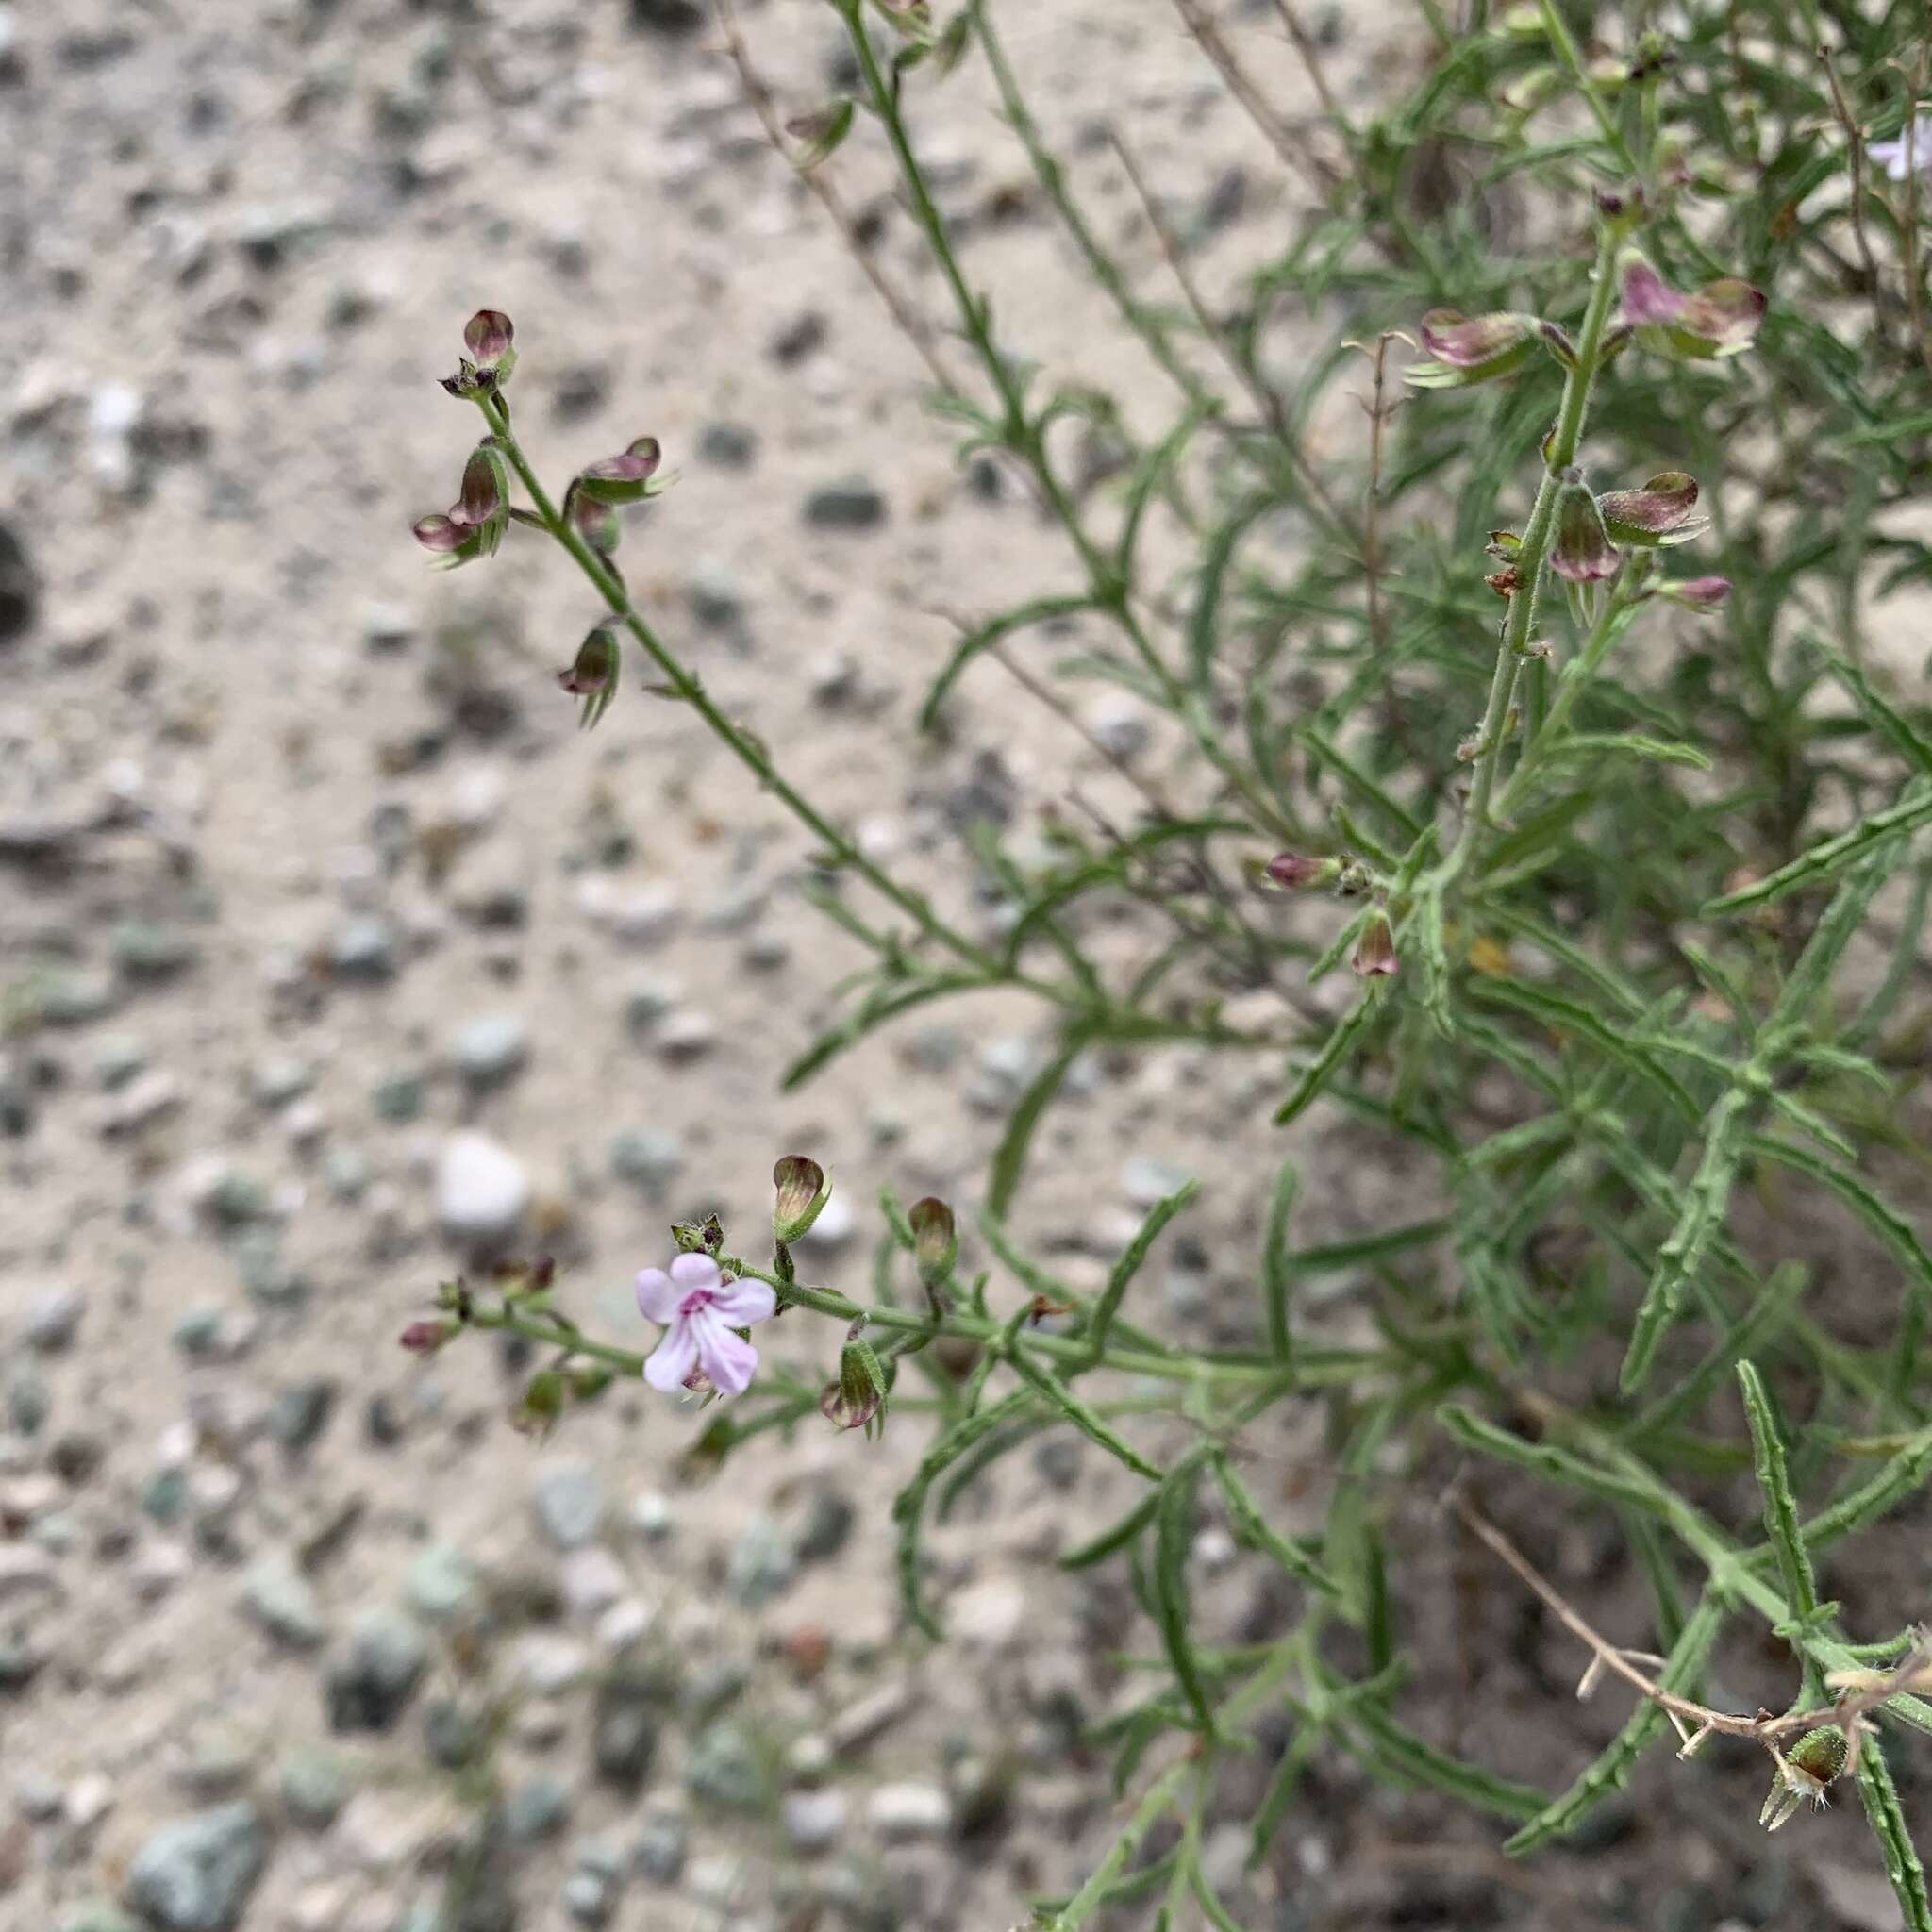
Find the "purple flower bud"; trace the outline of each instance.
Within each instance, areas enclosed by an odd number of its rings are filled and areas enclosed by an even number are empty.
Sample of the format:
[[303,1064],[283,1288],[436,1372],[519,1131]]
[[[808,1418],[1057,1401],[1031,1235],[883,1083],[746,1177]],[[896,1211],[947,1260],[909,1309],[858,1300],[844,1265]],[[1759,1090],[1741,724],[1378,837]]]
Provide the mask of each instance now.
[[437,513],[420,518],[411,528],[416,541],[426,549],[439,554],[456,552],[471,534],[466,525],[444,514]]
[[454,568],[494,550],[496,530],[491,525],[473,525],[462,514],[458,504],[449,513],[425,516],[412,526],[414,537],[425,548],[435,554],[439,567]]
[[602,504],[626,504],[655,493],[650,486],[661,461],[661,449],[657,438],[643,437],[633,441],[625,453],[591,463],[576,478],[578,495]]
[[558,675],[559,686],[567,692],[584,698],[579,728],[593,728],[613,701],[619,679],[621,649],[614,625],[608,623],[597,625],[586,636],[572,665]]
[[1696,614],[1705,615],[1715,614],[1727,601],[1732,588],[1730,580],[1720,575],[1707,575],[1659,586],[1657,593]]
[[1424,316],[1419,326],[1423,343],[1434,361],[1408,366],[1404,375],[1411,385],[1424,388],[1463,387],[1488,381],[1513,372],[1532,355],[1542,334],[1538,318],[1522,313],[1497,312],[1471,318],[1452,309],[1436,309]]
[[1635,327],[1641,341],[1657,352],[1699,360],[1739,354],[1751,345],[1768,304],[1765,294],[1736,277],[1714,281],[1692,296],[1672,290],[1641,252],[1632,248],[1624,250],[1618,260],[1624,320]]
[[1706,526],[1703,521],[1688,525],[1687,520],[1698,498],[1699,489],[1693,477],[1683,472],[1665,472],[1653,476],[1640,489],[1607,492],[1597,499],[1597,507],[1613,541],[1640,545],[1673,544],[1688,541]]
[[958,1241],[955,1218],[948,1205],[931,1195],[913,1203],[907,1216],[914,1236],[915,1258],[923,1283],[930,1289],[943,1282],[951,1273],[958,1256]]
[[515,358],[512,323],[506,313],[491,309],[476,311],[465,325],[463,339],[468,357],[479,373],[492,374],[499,384],[508,379]]
[[821,1411],[835,1427],[846,1430],[864,1428],[870,1440],[876,1426],[882,1434],[884,1407],[888,1385],[885,1370],[871,1343],[850,1337],[841,1347],[838,1378],[824,1387],[820,1401]]
[[617,547],[621,534],[620,522],[613,508],[575,488],[567,498],[567,513],[587,543],[601,555],[608,557]]
[[1284,851],[1269,861],[1264,869],[1266,876],[1279,886],[1291,891],[1310,890],[1327,885],[1339,877],[1342,869],[1341,861],[1334,857],[1322,858]]
[[508,467],[499,444],[492,439],[487,439],[474,451],[463,471],[459,503],[462,521],[479,526],[507,513],[508,503]]
[[1351,968],[1357,975],[1365,979],[1392,976],[1399,971],[1391,924],[1381,912],[1373,913],[1363,927],[1351,958]]
[[408,1324],[398,1338],[400,1345],[408,1352],[425,1355],[434,1353],[457,1333],[458,1324],[452,1322],[425,1318]]
[[1557,541],[1551,558],[1552,568],[1569,582],[1585,585],[1607,579],[1618,566],[1618,553],[1611,543],[1594,499],[1586,486],[1574,482],[1566,487],[1559,507]]
[[774,1237],[787,1244],[803,1237],[816,1222],[831,1196],[831,1186],[821,1165],[808,1157],[793,1155],[779,1158],[774,1169],[775,1198],[773,1219]]

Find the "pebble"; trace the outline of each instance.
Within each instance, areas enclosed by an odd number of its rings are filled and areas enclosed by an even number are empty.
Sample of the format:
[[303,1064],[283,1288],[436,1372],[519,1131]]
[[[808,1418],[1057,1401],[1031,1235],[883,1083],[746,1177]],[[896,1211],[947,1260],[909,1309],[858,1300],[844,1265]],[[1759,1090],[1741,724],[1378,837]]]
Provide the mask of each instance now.
[[430,1622],[445,1622],[458,1617],[480,1601],[480,1577],[476,1565],[465,1553],[449,1542],[438,1541],[425,1545],[410,1561],[405,1588],[410,1607]]
[[1169,1162],[1143,1155],[1130,1158],[1121,1170],[1120,1184],[1123,1194],[1136,1208],[1146,1209],[1176,1191],[1191,1176],[1183,1170]]
[[306,1093],[313,1083],[313,1069],[306,1062],[289,1058],[280,1058],[258,1062],[251,1072],[249,1084],[250,1095],[258,1105],[268,1110],[276,1110]]
[[43,1290],[30,1302],[25,1326],[25,1339],[30,1346],[43,1354],[59,1354],[73,1344],[85,1311],[85,1299],[77,1290],[64,1285]]
[[84,1899],[69,1907],[56,1924],[56,1932],[143,1932],[143,1927],[113,1902],[102,1899]]
[[951,1798],[941,1787],[906,1780],[882,1786],[872,1793],[867,1806],[867,1819],[874,1831],[889,1843],[945,1836],[952,1827],[954,1812]]
[[325,1641],[327,1627],[317,1591],[287,1552],[276,1550],[261,1556],[250,1568],[243,1581],[242,1605],[248,1617],[277,1641],[294,1649],[314,1649]]
[[686,1754],[683,1782],[693,1796],[726,1809],[750,1813],[762,1811],[768,1796],[764,1760],[751,1733],[734,1720],[724,1720],[707,1726],[693,1738]]
[[748,425],[727,421],[716,421],[705,424],[698,435],[694,449],[699,459],[721,468],[741,471],[751,468],[758,457],[758,438],[755,429]]
[[660,1492],[647,1491],[637,1496],[632,1503],[631,1511],[632,1522],[639,1534],[648,1541],[657,1542],[669,1537],[674,1527],[674,1513],[669,1499]]
[[532,1505],[540,1525],[550,1541],[560,1550],[574,1550],[591,1542],[600,1526],[604,1507],[604,1492],[596,1468],[587,1461],[576,1459],[554,1463],[539,1474],[532,1492]]
[[790,1588],[796,1574],[797,1559],[791,1541],[775,1523],[764,1515],[755,1515],[746,1523],[734,1544],[726,1567],[726,1587],[733,1600],[748,1609],[761,1608],[773,1602]]
[[348,1801],[353,1783],[347,1765],[338,1754],[321,1747],[308,1746],[297,1749],[282,1764],[279,1785],[283,1805],[291,1820],[301,1828],[320,1832],[331,1826]]
[[56,1560],[49,1551],[36,1544],[8,1541],[0,1543],[0,1604],[59,1589],[59,1581]]
[[325,1700],[332,1728],[338,1732],[384,1731],[391,1726],[411,1699],[428,1667],[429,1640],[422,1624],[404,1611],[378,1606],[363,1610],[353,1624],[347,1652],[331,1665],[325,1681]]
[[593,1545],[572,1549],[564,1558],[560,1570],[560,1583],[564,1598],[572,1612],[583,1616],[595,1616],[625,1597],[628,1581],[621,1565],[608,1549]]
[[286,1386],[276,1392],[267,1417],[267,1430],[274,1441],[294,1455],[312,1447],[325,1430],[338,1395],[338,1386],[331,1378],[310,1377]]
[[655,1034],[655,1044],[661,1057],[672,1062],[688,1062],[708,1055],[717,1043],[719,1035],[716,1024],[709,1016],[696,1009],[684,1008],[673,1012],[659,1024]]
[[612,1174],[636,1188],[647,1200],[662,1201],[684,1166],[683,1137],[672,1129],[636,1128],[624,1130],[612,1137],[608,1155]]
[[517,1644],[513,1658],[514,1673],[521,1684],[531,1692],[543,1697],[560,1694],[585,1676],[592,1664],[588,1647],[575,1639],[544,1632],[531,1632]]
[[377,916],[362,916],[347,922],[337,934],[330,947],[330,962],[338,978],[363,985],[384,984],[394,978],[397,969],[397,950],[394,936],[388,923]]
[[622,1667],[607,1678],[598,1690],[592,1724],[592,1760],[598,1778],[618,1790],[632,1793],[641,1790],[654,1762],[661,1730],[666,1689],[655,1675]]
[[495,1140],[477,1132],[464,1132],[452,1137],[444,1147],[436,1174],[436,1196],[439,1218],[446,1233],[458,1241],[480,1244],[503,1241],[514,1231],[527,1208],[531,1191],[528,1174],[518,1158]]
[[675,930],[682,914],[681,895],[670,881],[624,882],[602,873],[583,879],[576,891],[578,908],[591,923],[625,943],[646,948],[663,942]]
[[866,1747],[911,1711],[915,1699],[912,1682],[903,1679],[890,1680],[863,1695],[835,1716],[827,1728],[828,1740],[838,1756],[848,1757]]
[[659,1885],[675,1885],[682,1874],[688,1853],[689,1832],[687,1821],[681,1812],[659,1807],[645,1810],[630,1855],[633,1867],[641,1876]]
[[799,1790],[787,1793],[781,1804],[781,1823],[793,1850],[808,1856],[825,1850],[838,1839],[846,1822],[850,1804],[844,1791],[835,1787],[817,1790]]
[[421,1116],[425,1095],[425,1087],[422,1076],[413,1071],[390,1072],[379,1077],[370,1091],[371,1108],[379,1120],[391,1124],[408,1124]]
[[528,1845],[561,1834],[572,1813],[572,1797],[568,1786],[551,1774],[540,1773],[521,1782],[509,1791],[504,1805],[504,1826],[513,1842]]
[[813,1490],[794,1542],[794,1554],[800,1565],[826,1561],[837,1556],[846,1545],[857,1520],[857,1508],[841,1490],[825,1487]]
[[248,1901],[268,1861],[268,1836],[261,1818],[250,1803],[240,1801],[205,1810],[159,1828],[142,1844],[129,1866],[125,1894],[128,1905],[150,1920],[158,1932],[237,1932]]
[[814,529],[845,532],[859,532],[876,528],[887,520],[887,507],[884,497],[867,478],[855,475],[816,488],[806,498],[803,513],[805,523]]
[[1131,759],[1146,749],[1152,733],[1148,713],[1141,704],[1124,693],[1108,693],[1095,700],[1087,711],[1085,721],[1089,732],[1119,758]]
[[525,1065],[529,1051],[528,1032],[521,1019],[511,1014],[492,1014],[471,1021],[460,1028],[453,1041],[452,1057],[461,1079],[474,1091],[487,1091],[505,1084]]

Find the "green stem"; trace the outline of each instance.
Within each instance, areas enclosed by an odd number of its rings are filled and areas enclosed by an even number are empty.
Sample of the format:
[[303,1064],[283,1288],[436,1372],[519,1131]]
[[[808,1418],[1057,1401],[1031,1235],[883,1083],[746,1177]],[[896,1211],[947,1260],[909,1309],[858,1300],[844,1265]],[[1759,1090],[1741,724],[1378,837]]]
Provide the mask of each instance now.
[[1515,561],[1519,581],[1506,618],[1479,739],[1473,790],[1458,841],[1438,872],[1438,886],[1447,884],[1474,860],[1486,830],[1507,733],[1507,720],[1520,672],[1532,640],[1538,600],[1544,583],[1560,497],[1579,445],[1616,288],[1614,259],[1619,237],[1607,224],[1599,246],[1591,298],[1575,352],[1575,366],[1568,374],[1557,425],[1546,446],[1544,473]]
[[[1388,1364],[1386,1357],[1376,1352],[1345,1349],[1304,1350],[1291,1370],[1266,1360],[1220,1360],[1132,1348],[1108,1351],[1096,1364],[1086,1339],[1036,1333],[1026,1336],[1028,1352],[1083,1369],[1097,1367],[1118,1373],[1189,1384],[1223,1383],[1267,1389],[1271,1397],[1295,1390],[1345,1385]],[[784,1283],[768,1272],[732,1257],[720,1257],[725,1272],[767,1282],[777,1291],[781,1307],[806,1307],[847,1324],[859,1320],[882,1329],[990,1344],[1002,1340],[1003,1324],[957,1312],[935,1324],[927,1312],[883,1306],[867,1307],[831,1290]],[[494,1307],[477,1307],[468,1316],[467,1326],[515,1333],[534,1342],[601,1361],[628,1375],[641,1375],[645,1355],[593,1340],[540,1307],[506,1303]]]
[[612,612],[656,664],[678,699],[688,703],[743,765],[817,837],[840,866],[856,872],[934,940],[998,983],[1024,983],[1057,999],[1058,992],[1039,982],[1022,982],[993,956],[945,924],[923,894],[901,884],[865,855],[852,838],[827,819],[781,774],[759,741],[734,722],[711,698],[699,679],[667,648],[637,611],[623,584],[601,555],[556,508],[518,441],[499,400],[488,393],[476,397],[481,411],[550,535],[567,551]]

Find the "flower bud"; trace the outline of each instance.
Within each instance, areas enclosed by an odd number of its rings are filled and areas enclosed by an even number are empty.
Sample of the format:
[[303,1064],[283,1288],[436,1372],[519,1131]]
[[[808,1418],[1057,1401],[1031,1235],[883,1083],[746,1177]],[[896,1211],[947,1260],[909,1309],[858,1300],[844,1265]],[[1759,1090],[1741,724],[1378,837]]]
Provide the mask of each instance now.
[[1826,1803],[1826,1787],[1843,1773],[1849,1757],[1849,1741],[1844,1731],[1836,1726],[1824,1726],[1807,1731],[1790,1752],[1780,1758],[1777,1776],[1760,1812],[1759,1824],[1770,1832],[1779,1829],[1810,1798],[1822,1808]]
[[553,1431],[563,1410],[566,1391],[563,1375],[555,1369],[545,1369],[532,1375],[525,1387],[522,1400],[510,1417],[511,1426],[521,1432],[543,1440]]
[[501,311],[486,309],[475,312],[465,325],[463,339],[469,359],[478,374],[492,375],[498,385],[508,380],[514,363],[513,328],[510,319]]
[[808,171],[822,163],[842,143],[854,124],[856,104],[849,98],[841,98],[814,113],[794,119],[787,124],[787,131],[802,143],[792,158],[795,167]]
[[941,1201],[929,1195],[914,1203],[907,1215],[914,1237],[915,1260],[923,1283],[929,1289],[939,1286],[951,1274],[958,1252],[958,1240],[952,1209]]
[[587,543],[601,555],[608,557],[617,547],[621,532],[619,520],[614,509],[608,504],[587,494],[578,486],[567,495],[566,512]]
[[1365,979],[1392,976],[1399,971],[1391,924],[1383,914],[1377,912],[1371,915],[1358,937],[1351,960],[1351,968],[1357,975]]
[[1342,870],[1342,862],[1334,857],[1322,858],[1284,851],[1269,861],[1265,868],[1266,876],[1279,886],[1291,891],[1311,890],[1328,885],[1339,878]]
[[614,1371],[606,1364],[577,1365],[569,1370],[566,1377],[570,1397],[576,1402],[592,1402],[605,1393],[615,1379]]
[[482,536],[478,530],[456,515],[437,513],[419,519],[412,526],[412,533],[419,543],[437,557],[440,564],[452,567],[469,560],[481,554]]
[[1590,584],[1610,576],[1618,564],[1618,554],[1611,542],[1595,501],[1588,488],[1580,483],[1566,484],[1558,508],[1557,536],[1550,561],[1555,572],[1572,583]]
[[451,515],[460,514],[461,520],[476,526],[494,522],[499,527],[508,520],[509,486],[508,466],[501,446],[494,438],[487,438],[475,449],[464,469],[458,505]]
[[595,502],[616,505],[635,502],[654,493],[650,485],[661,462],[661,448],[657,439],[648,436],[634,440],[624,453],[588,465],[577,478],[577,491]]
[[831,1196],[831,1184],[821,1165],[808,1157],[793,1155],[779,1158],[773,1171],[775,1194],[773,1224],[775,1240],[786,1244],[803,1237],[818,1219]]
[[614,625],[607,622],[592,628],[585,637],[571,666],[557,674],[560,687],[567,692],[584,698],[579,728],[593,728],[613,701],[618,683],[621,661],[621,646]]
[[1695,295],[1686,295],[1670,288],[1641,251],[1627,247],[1618,258],[1623,316],[1648,348],[1682,358],[1706,359],[1739,354],[1751,346],[1768,305],[1766,295],[1740,279],[1727,277],[1708,284]]
[[864,1428],[869,1440],[876,1429],[882,1433],[888,1383],[885,1369],[872,1344],[860,1339],[849,1338],[841,1347],[838,1377],[822,1391],[820,1407],[826,1419],[840,1429]]
[[1703,520],[1691,525],[1688,521],[1700,492],[1695,479],[1682,472],[1665,472],[1653,476],[1640,489],[1604,492],[1596,503],[1610,539],[1619,543],[1671,546],[1690,540],[1707,527]]
[[430,1319],[423,1319],[408,1324],[399,1337],[400,1345],[410,1353],[427,1355],[435,1353],[458,1332],[458,1324],[453,1322]]
[[1708,575],[1659,585],[1657,593],[1696,614],[1711,615],[1720,610],[1728,599],[1732,588],[1730,580],[1720,575]]
[[1470,386],[1498,378],[1519,368],[1533,353],[1541,336],[1539,319],[1523,313],[1496,312],[1472,318],[1447,308],[1429,311],[1419,324],[1423,344],[1434,360],[1407,367],[1405,379],[1417,388],[1445,388]]

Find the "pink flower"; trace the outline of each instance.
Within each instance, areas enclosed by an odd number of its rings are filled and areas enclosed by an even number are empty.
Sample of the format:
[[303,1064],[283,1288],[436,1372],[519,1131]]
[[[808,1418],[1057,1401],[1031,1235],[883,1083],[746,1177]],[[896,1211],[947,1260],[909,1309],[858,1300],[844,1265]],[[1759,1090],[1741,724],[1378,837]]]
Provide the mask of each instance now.
[[643,1376],[652,1387],[668,1392],[690,1385],[695,1372],[722,1395],[741,1394],[751,1382],[759,1357],[749,1341],[733,1331],[769,1319],[775,1311],[775,1295],[768,1285],[724,1276],[714,1259],[705,1254],[684,1253],[673,1259],[668,1272],[655,1268],[641,1270],[636,1280],[637,1304],[646,1319],[665,1325],[663,1338],[644,1364]]

